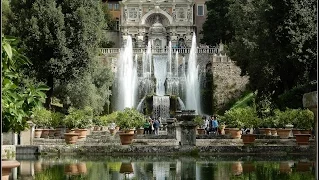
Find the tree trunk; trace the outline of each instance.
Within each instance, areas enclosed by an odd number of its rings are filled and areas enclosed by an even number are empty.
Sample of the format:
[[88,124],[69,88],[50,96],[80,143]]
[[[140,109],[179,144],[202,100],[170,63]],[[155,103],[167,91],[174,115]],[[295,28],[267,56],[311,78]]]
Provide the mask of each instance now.
[[47,80],[47,85],[50,89],[48,90],[46,94],[47,96],[46,100],[45,105],[46,108],[51,109],[51,102],[53,94],[53,87],[54,83],[53,80],[53,76],[54,75],[50,74]]

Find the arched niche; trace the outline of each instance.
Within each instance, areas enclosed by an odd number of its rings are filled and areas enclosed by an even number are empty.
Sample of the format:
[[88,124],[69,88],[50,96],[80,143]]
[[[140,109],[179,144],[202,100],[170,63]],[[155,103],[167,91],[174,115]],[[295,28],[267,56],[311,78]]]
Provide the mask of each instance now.
[[151,27],[156,21],[156,17],[159,16],[160,23],[164,25],[162,26],[166,26],[164,27],[171,25],[173,20],[172,21],[172,17],[166,12],[160,9],[157,9],[157,12],[156,10],[152,10],[147,13],[142,17],[140,23],[142,24],[140,25],[145,25]]

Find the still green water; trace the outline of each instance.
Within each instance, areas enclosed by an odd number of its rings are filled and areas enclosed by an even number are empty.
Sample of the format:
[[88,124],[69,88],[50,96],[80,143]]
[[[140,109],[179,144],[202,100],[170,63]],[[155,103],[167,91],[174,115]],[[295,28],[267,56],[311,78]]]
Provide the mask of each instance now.
[[[22,180],[28,177],[37,180],[121,180],[125,179],[146,180],[231,180],[235,179],[240,180],[311,180],[316,179],[315,174],[315,161],[307,158],[293,158],[285,157],[286,159],[274,157],[224,156],[225,157],[209,156],[196,157],[156,156],[142,156],[104,157],[100,156],[92,157],[72,157],[42,157],[37,160],[19,160],[22,166],[18,168],[18,179]],[[32,175],[29,174],[31,171]]]

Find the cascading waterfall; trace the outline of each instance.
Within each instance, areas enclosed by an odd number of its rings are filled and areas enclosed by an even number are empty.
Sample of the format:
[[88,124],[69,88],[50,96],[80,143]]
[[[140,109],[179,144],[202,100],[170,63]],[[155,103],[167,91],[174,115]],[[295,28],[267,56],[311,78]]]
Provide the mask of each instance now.
[[132,40],[131,36],[128,36],[127,39],[126,46],[125,44],[124,50],[121,51],[119,60],[117,66],[118,64],[117,79],[118,86],[117,92],[118,90],[117,105],[117,110],[122,110],[127,107],[131,108],[135,106],[136,104],[135,100],[137,93],[137,68],[136,64],[133,60],[133,53]]
[[178,72],[179,68],[179,54],[177,50],[175,57],[175,76],[178,77],[179,75],[179,70]]
[[154,56],[154,75],[156,79],[156,95],[161,96],[165,95],[165,82],[167,75],[167,60],[165,56],[164,56],[156,55],[158,56]]
[[200,81],[198,75],[198,68],[199,68],[197,64],[197,56],[196,37],[194,32],[193,34],[192,41],[192,45],[190,51],[188,62],[188,67],[186,77],[186,109],[195,110],[197,114],[201,114],[200,99]]
[[171,78],[172,74],[172,46],[171,41],[169,41],[169,45],[168,56],[169,70],[169,75]]
[[153,96],[153,117],[157,118],[161,117],[162,118],[169,118],[170,116],[170,97],[168,96]]

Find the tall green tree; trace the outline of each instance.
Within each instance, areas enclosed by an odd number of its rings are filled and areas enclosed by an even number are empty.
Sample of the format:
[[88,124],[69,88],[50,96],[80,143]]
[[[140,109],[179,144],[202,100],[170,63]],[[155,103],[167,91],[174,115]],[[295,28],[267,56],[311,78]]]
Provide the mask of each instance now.
[[233,2],[235,0],[208,0],[210,1],[206,1],[207,11],[208,9],[207,18],[203,26],[203,30],[199,33],[203,34],[203,38],[201,39],[201,43],[204,43],[210,45],[215,45],[221,43],[219,42],[225,43],[229,43],[232,39],[234,35],[234,29],[228,13],[229,11],[229,7]]
[[105,24],[103,11],[99,0],[36,0],[24,1],[12,0],[11,3],[14,17],[10,22],[10,33],[19,37],[22,41],[26,54],[31,60],[33,64],[31,68],[35,73],[37,79],[46,81],[51,90],[47,94],[48,98],[46,104],[50,105],[56,81],[67,83],[71,79],[77,77],[79,73],[87,70],[90,61],[94,58],[97,53],[98,44],[101,38],[102,30]]
[[[317,15],[316,0],[259,0],[253,1],[249,0],[233,1],[230,0],[226,7],[222,8],[208,6],[208,11],[218,11],[215,17],[217,22],[221,21],[230,22],[234,31],[229,42],[227,40],[228,53],[232,60],[236,61],[236,63],[241,69],[241,75],[249,75],[250,79],[250,86],[253,91],[258,90],[257,98],[257,102],[263,99],[267,99],[271,98],[271,102],[277,102],[278,97],[294,88],[306,85],[316,81],[317,77],[317,47],[316,43],[317,31],[316,27],[317,23]],[[212,28],[204,29],[205,33],[213,35],[216,28],[212,26]],[[223,26],[216,26],[218,32],[226,32]],[[205,23],[211,22],[211,19]],[[219,36],[224,37],[224,35]]]

